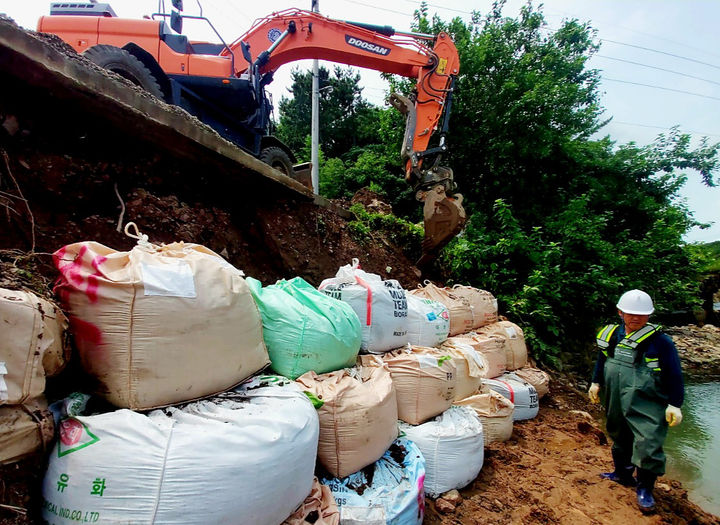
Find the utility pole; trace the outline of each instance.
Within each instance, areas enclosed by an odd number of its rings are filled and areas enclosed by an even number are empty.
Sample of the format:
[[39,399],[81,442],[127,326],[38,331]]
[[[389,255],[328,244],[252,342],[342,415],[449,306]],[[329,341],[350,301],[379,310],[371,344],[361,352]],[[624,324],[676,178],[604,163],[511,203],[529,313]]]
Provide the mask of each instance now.
[[[314,193],[319,194],[319,70],[318,59],[313,59],[313,66],[312,89],[312,105],[311,128],[311,162],[312,166],[311,173],[311,179]],[[312,12],[319,13],[319,0],[311,0],[311,8]]]

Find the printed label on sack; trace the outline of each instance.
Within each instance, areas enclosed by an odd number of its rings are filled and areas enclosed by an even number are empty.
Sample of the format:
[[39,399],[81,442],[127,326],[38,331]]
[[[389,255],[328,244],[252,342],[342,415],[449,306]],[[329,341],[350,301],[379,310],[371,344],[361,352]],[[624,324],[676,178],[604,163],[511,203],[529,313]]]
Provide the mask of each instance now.
[[363,507],[345,505],[340,507],[340,520],[343,525],[387,525],[387,520],[385,510],[382,505],[374,505]]
[[421,369],[430,368],[439,368],[440,366],[436,357],[429,355],[418,355],[417,357],[418,363]]
[[505,326],[505,331],[509,339],[516,339],[517,337],[517,333],[514,327],[510,326],[506,327]]
[[165,296],[189,298],[195,298],[197,297],[192,269],[186,261],[169,259],[163,262],[159,265],[152,265],[142,262],[141,267],[145,296]]
[[80,523],[96,523],[100,522],[100,513],[95,511],[67,508],[47,500],[43,498],[42,507],[44,520],[52,525],[54,523],[52,515],[62,519],[73,521]]
[[406,318],[408,315],[408,308],[405,290],[395,286],[388,281],[385,281],[385,285],[388,289],[388,291],[393,301],[393,317]]
[[7,401],[9,398],[9,394],[7,385],[4,378],[8,373],[7,368],[5,362],[0,362],[0,401]]
[[464,344],[457,344],[458,349],[467,360],[474,362],[480,369],[485,369],[485,364],[480,356],[476,350],[472,346]]
[[95,435],[81,422],[74,418],[68,418],[60,422],[58,446],[58,457],[61,457],[89,446],[97,443],[100,439]]

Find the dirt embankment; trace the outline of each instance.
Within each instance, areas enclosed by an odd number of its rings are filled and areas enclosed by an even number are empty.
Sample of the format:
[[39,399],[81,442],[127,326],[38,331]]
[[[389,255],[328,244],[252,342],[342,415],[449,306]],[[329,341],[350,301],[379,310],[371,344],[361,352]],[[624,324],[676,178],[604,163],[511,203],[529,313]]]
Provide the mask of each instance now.
[[665,328],[666,333],[671,336],[677,348],[685,373],[697,376],[720,376],[720,328],[711,324],[707,324],[701,327],[693,325]]

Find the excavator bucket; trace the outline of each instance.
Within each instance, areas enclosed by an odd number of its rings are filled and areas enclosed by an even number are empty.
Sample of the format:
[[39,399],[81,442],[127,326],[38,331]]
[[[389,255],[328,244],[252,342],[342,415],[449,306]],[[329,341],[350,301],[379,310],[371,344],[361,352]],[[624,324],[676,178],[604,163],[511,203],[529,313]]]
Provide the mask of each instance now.
[[432,261],[439,250],[443,247],[456,235],[463,229],[466,219],[465,211],[462,205],[463,196],[457,193],[451,197],[447,197],[443,185],[438,185],[429,190],[420,194],[419,198],[424,201],[424,222],[425,234],[422,246],[422,257],[416,262],[417,267],[421,269],[425,267]]

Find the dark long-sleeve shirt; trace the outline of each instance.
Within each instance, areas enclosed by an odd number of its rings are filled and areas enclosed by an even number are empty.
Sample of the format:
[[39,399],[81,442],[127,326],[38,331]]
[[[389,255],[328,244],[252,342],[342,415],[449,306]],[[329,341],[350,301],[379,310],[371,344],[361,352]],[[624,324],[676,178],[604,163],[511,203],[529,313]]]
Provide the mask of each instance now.
[[[684,400],[684,384],[680,360],[675,346],[671,338],[663,332],[650,338],[645,350],[644,356],[650,358],[657,357],[660,369],[661,389],[664,394],[668,396],[668,404],[680,408]],[[592,382],[604,385],[604,367],[606,359],[605,355],[599,350],[593,374]],[[611,345],[616,345],[625,335],[624,325],[620,325],[611,341]]]

